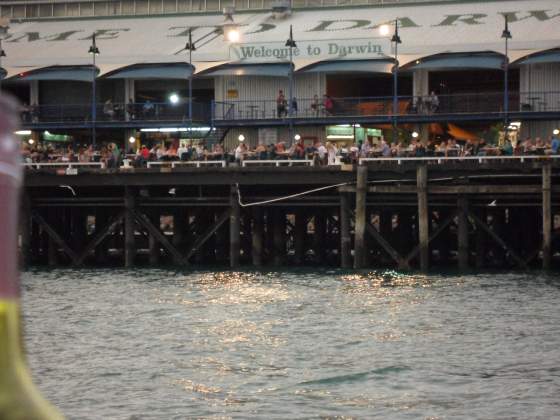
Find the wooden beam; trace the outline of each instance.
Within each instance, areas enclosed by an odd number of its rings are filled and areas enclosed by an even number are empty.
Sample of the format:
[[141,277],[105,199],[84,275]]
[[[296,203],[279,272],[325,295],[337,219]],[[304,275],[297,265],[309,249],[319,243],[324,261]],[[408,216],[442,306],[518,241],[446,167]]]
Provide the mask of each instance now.
[[475,221],[476,225],[483,229],[488,235],[508,253],[509,253],[516,262],[520,267],[526,269],[527,267],[526,263],[512,248],[508,246],[506,242],[503,240],[491,229],[471,210],[469,208],[468,215]]
[[175,264],[186,265],[189,263],[181,254],[161,232],[158,228],[156,228],[145,214],[140,213],[136,210],[133,209],[128,211],[130,211],[138,223],[143,227],[157,240],[163,245],[163,247],[169,251],[173,257]]
[[52,241],[60,246],[63,250],[70,258],[73,263],[77,260],[78,257],[76,253],[68,246],[64,240],[47,222],[37,211],[32,211],[31,214],[32,219],[36,221],[45,231],[49,237]]
[[366,204],[367,188],[368,170],[366,166],[359,166],[357,170],[357,181],[356,200],[355,223],[354,255],[354,268],[358,269],[364,267],[365,263],[365,243],[366,219]]
[[218,218],[216,222],[212,225],[195,240],[186,257],[187,262],[212,236],[228,219],[230,215],[230,210],[226,209]]
[[[431,243],[435,239],[451,224],[458,213],[458,211],[455,211],[442,222],[438,226],[436,230],[432,233],[428,239],[428,243]],[[416,257],[420,250],[420,244],[418,244],[404,259],[407,265],[409,265],[411,260]]]
[[427,271],[429,267],[429,220],[427,190],[428,171],[426,165],[419,165],[417,168],[417,190],[418,212],[418,232],[420,248],[419,252],[420,256],[420,269],[423,271]]
[[[539,185],[430,185],[430,194],[521,194],[540,194],[542,190]],[[397,182],[390,185],[376,185],[368,187],[368,192],[373,193],[404,194],[413,194],[417,193],[417,187],[410,184],[401,184]],[[351,193],[356,191],[356,187],[352,186],[343,186],[337,190],[342,193]],[[557,188],[552,188],[552,191],[557,192]]]
[[547,270],[551,268],[551,254],[552,232],[552,218],[551,195],[551,168],[550,164],[544,164],[542,170],[542,211],[543,225],[542,248],[543,258],[542,263],[543,269]]
[[124,210],[115,218],[102,229],[98,231],[96,226],[96,232],[92,239],[82,252],[74,262],[74,265],[77,266],[81,265],[90,252],[92,252],[107,236],[113,232],[115,228],[119,225],[124,217],[126,210]]
[[367,231],[391,257],[394,261],[398,264],[399,268],[404,269],[408,268],[407,262],[377,230],[374,226],[369,223],[366,223],[366,227]]

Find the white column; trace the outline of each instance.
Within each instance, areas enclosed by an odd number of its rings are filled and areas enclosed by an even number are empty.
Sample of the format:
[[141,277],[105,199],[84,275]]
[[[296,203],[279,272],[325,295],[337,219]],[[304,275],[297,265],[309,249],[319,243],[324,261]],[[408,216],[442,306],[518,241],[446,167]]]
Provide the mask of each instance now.
[[[429,71],[426,69],[416,69],[413,73],[413,102],[415,105],[418,112],[421,112],[421,103],[429,94]],[[429,135],[428,128],[428,124],[415,124],[415,130],[421,135],[419,137],[423,144],[427,143]]]
[[29,81],[29,87],[30,99],[29,104],[32,105],[38,105],[39,103],[39,81],[37,80],[31,80],[33,81]]

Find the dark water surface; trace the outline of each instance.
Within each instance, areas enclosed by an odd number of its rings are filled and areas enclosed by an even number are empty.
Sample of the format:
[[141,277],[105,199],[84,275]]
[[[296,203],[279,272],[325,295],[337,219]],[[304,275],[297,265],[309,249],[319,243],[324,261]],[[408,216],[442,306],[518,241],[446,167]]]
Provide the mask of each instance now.
[[28,272],[23,275],[23,295],[27,350],[36,381],[46,396],[71,419],[300,418],[321,417],[401,419],[560,419],[560,279],[550,276],[519,274],[468,276],[438,276],[402,275],[392,272],[352,274],[337,271],[265,273],[243,272],[205,272],[187,273],[159,270],[61,270]]

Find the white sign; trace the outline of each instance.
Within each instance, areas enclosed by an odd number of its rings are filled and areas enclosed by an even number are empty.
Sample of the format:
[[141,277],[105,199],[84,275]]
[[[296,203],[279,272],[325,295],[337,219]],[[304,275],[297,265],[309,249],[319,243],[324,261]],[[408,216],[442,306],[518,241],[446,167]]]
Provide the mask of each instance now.
[[[367,39],[328,40],[314,41],[297,41],[297,47],[292,49],[292,55],[293,59],[302,58],[311,59],[315,58],[326,59],[353,59],[376,58],[385,57],[391,54],[390,40],[386,38],[371,38]],[[249,62],[263,62],[280,61],[284,62],[290,59],[290,48],[285,46],[283,42],[275,42],[273,43],[258,43],[236,44],[230,47],[230,60]]]

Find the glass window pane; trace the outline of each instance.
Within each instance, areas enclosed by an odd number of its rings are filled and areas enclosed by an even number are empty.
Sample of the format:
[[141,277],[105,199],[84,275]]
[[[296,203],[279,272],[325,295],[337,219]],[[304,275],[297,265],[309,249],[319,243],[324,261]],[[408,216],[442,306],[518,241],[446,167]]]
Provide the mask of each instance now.
[[25,16],[25,6],[21,5],[15,5],[17,6],[13,6],[13,17],[16,18],[24,18]]
[[174,13],[178,10],[176,10],[177,3],[176,5],[176,0],[163,0],[163,12],[166,13]]
[[149,13],[149,4],[147,0],[137,0],[136,3],[136,7],[135,14],[140,15],[144,15]]
[[122,14],[125,15],[133,15],[134,13],[134,0],[123,0],[121,4],[122,4]]
[[178,12],[183,12],[190,11],[191,9],[191,1],[189,0],[178,0]]
[[55,4],[53,6],[53,16],[61,17],[66,16],[66,4],[64,3]]
[[52,5],[50,4],[40,4],[39,9],[39,13],[40,17],[52,17]]
[[211,11],[220,10],[220,4],[219,0],[206,0],[206,10]]
[[30,18],[37,17],[38,17],[38,9],[39,11],[38,5],[27,5],[26,8],[26,17]]
[[92,3],[80,3],[80,15],[83,16],[92,16],[93,14],[93,7]]
[[79,16],[79,4],[75,3],[68,3],[67,6],[67,16]]
[[150,7],[150,14],[161,14],[162,12],[162,1],[160,0],[151,0],[149,1]]

